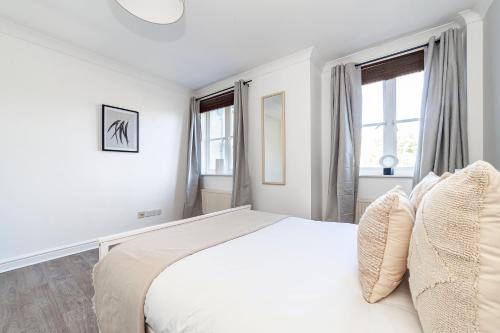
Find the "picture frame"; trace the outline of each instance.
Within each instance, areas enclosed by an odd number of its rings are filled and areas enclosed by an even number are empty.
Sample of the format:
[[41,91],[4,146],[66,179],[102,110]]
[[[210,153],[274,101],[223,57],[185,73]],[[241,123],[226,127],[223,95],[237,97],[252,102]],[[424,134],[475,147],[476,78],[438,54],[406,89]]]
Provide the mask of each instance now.
[[103,104],[102,107],[102,150],[105,151],[139,153],[139,112],[131,110]]

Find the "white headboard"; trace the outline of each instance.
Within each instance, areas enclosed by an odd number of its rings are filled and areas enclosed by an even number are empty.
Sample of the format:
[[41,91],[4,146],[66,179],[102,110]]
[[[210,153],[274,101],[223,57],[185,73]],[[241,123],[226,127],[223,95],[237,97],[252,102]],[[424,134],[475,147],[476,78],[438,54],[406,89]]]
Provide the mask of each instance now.
[[236,211],[243,210],[250,210],[252,205],[247,205],[234,208],[211,213],[190,218],[165,223],[149,227],[143,228],[121,233],[108,236],[100,238],[97,240],[99,248],[99,260],[101,260],[109,251],[112,247],[135,238],[143,234],[163,229],[182,224],[196,221],[201,220],[215,216],[225,214]]

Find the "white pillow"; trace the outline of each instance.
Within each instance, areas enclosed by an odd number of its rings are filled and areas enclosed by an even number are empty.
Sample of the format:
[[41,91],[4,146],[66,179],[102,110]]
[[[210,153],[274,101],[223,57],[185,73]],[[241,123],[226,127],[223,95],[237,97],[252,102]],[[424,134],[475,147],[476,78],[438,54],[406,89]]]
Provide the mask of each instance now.
[[446,171],[442,176],[438,177],[435,173],[431,172],[421,180],[414,188],[410,194],[409,198],[416,211],[427,191],[428,192],[436,185],[441,181],[445,179],[452,174]]
[[387,296],[399,285],[407,269],[407,259],[409,243],[414,222],[414,210],[405,193],[398,186],[377,199],[368,207],[360,220],[358,230],[358,253],[359,275],[363,296],[368,303],[374,303]]
[[500,175],[489,163],[478,161],[435,185],[425,196],[417,211],[415,226],[411,241],[408,265],[410,273],[409,284],[413,300],[425,332],[500,332]]

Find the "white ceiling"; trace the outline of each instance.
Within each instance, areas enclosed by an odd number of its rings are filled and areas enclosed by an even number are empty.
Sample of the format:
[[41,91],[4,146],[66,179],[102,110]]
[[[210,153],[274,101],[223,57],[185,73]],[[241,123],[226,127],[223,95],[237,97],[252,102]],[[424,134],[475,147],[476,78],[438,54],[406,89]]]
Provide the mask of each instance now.
[[151,73],[194,89],[314,45],[323,60],[330,60],[392,38],[451,21],[459,11],[473,7],[479,0],[267,0],[186,0],[186,10],[184,18],[174,25],[162,26],[147,23],[132,16],[112,0],[1,0],[0,5],[0,15],[13,21]]

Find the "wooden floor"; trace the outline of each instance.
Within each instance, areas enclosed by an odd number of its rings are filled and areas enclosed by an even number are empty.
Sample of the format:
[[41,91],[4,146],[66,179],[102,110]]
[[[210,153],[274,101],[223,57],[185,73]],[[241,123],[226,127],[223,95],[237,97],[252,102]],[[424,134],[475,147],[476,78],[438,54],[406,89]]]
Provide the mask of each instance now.
[[95,316],[92,307],[93,288],[91,275],[93,266],[98,260],[98,250],[94,250],[70,256],[0,274],[0,333],[29,332],[48,332],[52,333],[61,332],[98,332]]

